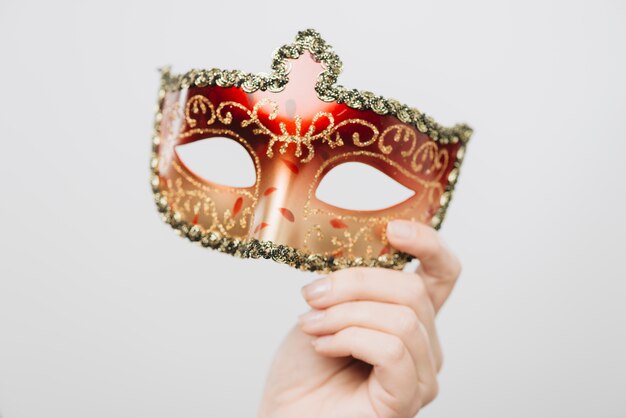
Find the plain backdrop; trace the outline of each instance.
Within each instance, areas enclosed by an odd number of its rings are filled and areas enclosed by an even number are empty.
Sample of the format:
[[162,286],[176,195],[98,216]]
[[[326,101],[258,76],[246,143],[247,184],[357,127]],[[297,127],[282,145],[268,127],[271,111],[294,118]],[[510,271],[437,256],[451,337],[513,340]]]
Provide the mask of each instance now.
[[0,415],[5,418],[254,417],[272,355],[298,314],[307,310],[299,289],[315,277],[271,262],[241,260],[195,246],[179,238],[157,217],[148,183],[151,125],[158,84],[157,67],[171,63],[175,71],[215,67],[269,72],[272,50],[293,40],[298,30],[316,28],[345,62],[340,84],[383,94],[423,110],[445,124],[466,121],[476,128],[442,234],[465,265],[460,281],[437,321],[445,353],[440,397],[418,415],[425,417],[602,417],[626,417],[626,277],[624,270],[626,231],[625,163],[626,59],[626,3],[617,0],[348,2],[80,1],[0,1]]

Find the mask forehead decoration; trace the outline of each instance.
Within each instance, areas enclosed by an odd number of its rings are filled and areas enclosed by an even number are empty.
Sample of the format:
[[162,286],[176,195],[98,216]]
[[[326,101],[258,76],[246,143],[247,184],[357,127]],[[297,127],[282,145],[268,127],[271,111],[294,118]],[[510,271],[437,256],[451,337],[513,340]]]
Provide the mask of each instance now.
[[[428,223],[438,230],[447,210],[472,129],[463,124],[446,129],[416,109],[366,91],[348,89],[335,83],[342,68],[341,60],[315,30],[309,29],[298,33],[294,42],[277,49],[273,56],[270,74],[253,74],[235,70],[194,70],[174,76],[168,68],[162,70],[155,123],[151,164],[151,183],[157,207],[163,219],[182,236],[203,246],[244,258],[266,258],[308,271],[329,271],[355,266],[402,268],[412,257],[392,249],[385,236],[386,224],[393,219],[406,219]],[[321,180],[332,169],[349,161],[370,165],[414,192],[412,196],[393,206],[377,210],[349,210],[334,206],[318,199],[315,192]],[[233,187],[215,183],[199,176],[182,161],[176,147],[217,137],[227,138],[244,147],[254,165],[256,180],[251,187]]]

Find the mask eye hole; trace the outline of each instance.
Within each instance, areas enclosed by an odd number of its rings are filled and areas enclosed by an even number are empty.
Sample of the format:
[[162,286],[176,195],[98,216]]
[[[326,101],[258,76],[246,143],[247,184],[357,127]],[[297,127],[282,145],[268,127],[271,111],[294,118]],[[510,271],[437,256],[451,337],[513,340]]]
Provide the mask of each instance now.
[[356,162],[346,162],[331,169],[322,179],[316,191],[316,196],[319,200],[342,209],[361,211],[371,211],[385,209],[403,202],[415,194],[413,190],[406,187],[382,172],[369,165]]
[[197,176],[210,182],[229,187],[242,188],[252,187],[256,182],[256,172],[253,160],[244,147],[234,139],[222,137],[212,137],[176,146],[175,151],[181,162],[192,172]]

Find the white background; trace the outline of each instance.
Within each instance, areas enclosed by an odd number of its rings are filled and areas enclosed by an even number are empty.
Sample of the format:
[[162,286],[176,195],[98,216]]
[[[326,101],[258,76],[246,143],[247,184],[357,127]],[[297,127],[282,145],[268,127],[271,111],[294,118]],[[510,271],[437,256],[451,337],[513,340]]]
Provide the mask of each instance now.
[[626,239],[624,167],[626,156],[624,113],[626,109],[626,4],[621,1],[564,1],[264,2],[37,2],[1,0],[0,5],[0,412],[4,418],[254,417],[270,360],[282,337],[306,308],[299,288],[314,277],[271,262],[244,261],[194,246],[176,236],[156,215],[148,184],[148,157],[159,66],[173,63],[175,71],[215,67],[268,72],[272,51],[309,26],[318,30],[344,61],[340,84],[382,94],[419,108],[446,125],[465,120],[476,128],[442,234],[464,263],[464,274],[438,321],[446,355],[439,398],[419,415],[425,417],[626,417],[626,278],[623,271]]

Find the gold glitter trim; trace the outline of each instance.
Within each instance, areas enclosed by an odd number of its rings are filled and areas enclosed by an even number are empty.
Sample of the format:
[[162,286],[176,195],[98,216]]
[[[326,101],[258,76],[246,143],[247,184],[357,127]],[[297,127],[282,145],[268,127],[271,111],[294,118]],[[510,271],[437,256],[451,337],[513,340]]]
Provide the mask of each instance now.
[[326,68],[319,76],[315,88],[319,98],[326,102],[344,103],[349,107],[360,110],[371,110],[381,115],[393,115],[401,121],[415,126],[419,132],[427,134],[431,139],[442,144],[462,142],[468,142],[474,130],[465,124],[458,124],[450,128],[444,127],[425,114],[394,99],[388,99],[368,91],[360,91],[335,84],[343,66],[342,62],[331,46],[313,29],[307,29],[298,33],[293,43],[283,45],[274,52],[271,65],[271,73],[249,73],[239,70],[225,70],[214,68],[209,70],[193,69],[183,74],[172,74],[169,67],[164,67],[161,72],[163,90],[176,91],[194,86],[201,87],[212,85],[223,87],[239,87],[249,94],[258,90],[277,92],[282,90],[288,82],[289,66],[286,59],[296,59],[307,50]]
[[360,257],[352,258],[327,256],[307,253],[285,245],[254,239],[243,240],[223,235],[215,231],[204,232],[201,227],[184,221],[179,213],[171,211],[167,199],[156,190],[154,197],[158,209],[161,214],[162,220],[176,230],[180,236],[198,243],[202,246],[214,249],[240,258],[269,259],[301,270],[310,271],[328,272],[350,267],[379,267],[397,269],[402,269],[413,257],[404,253],[385,254],[376,258],[366,259]]

